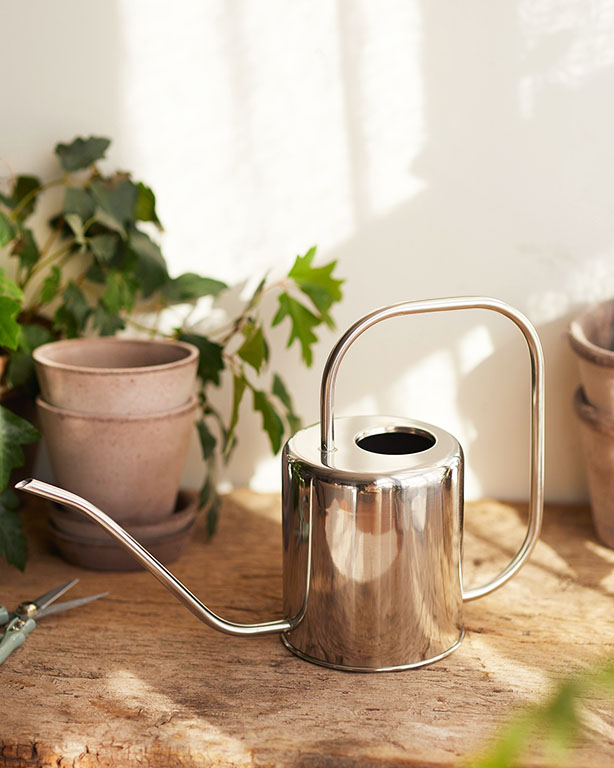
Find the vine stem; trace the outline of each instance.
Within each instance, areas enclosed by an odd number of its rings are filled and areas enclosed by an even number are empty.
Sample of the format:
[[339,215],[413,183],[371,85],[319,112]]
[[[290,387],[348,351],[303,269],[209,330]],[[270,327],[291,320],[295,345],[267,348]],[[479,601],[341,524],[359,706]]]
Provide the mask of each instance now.
[[13,221],[17,222],[20,213],[37,195],[53,187],[61,185],[66,183],[68,177],[65,173],[63,176],[43,184],[39,187],[36,187],[26,194],[13,210],[11,214]]

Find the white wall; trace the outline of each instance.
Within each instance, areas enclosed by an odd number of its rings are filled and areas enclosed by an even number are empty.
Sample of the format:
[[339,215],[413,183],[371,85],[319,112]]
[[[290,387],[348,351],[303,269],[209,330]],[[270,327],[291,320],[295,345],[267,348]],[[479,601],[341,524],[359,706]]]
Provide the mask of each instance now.
[[[0,170],[53,172],[52,146],[58,141],[92,133],[114,138],[108,168],[127,167],[153,186],[166,230],[163,246],[172,271],[197,270],[237,284],[271,267],[285,270],[297,254],[317,242],[322,259],[339,259],[339,270],[347,279],[344,304],[336,312],[339,331],[370,308],[402,300],[459,294],[491,294],[515,304],[537,324],[545,347],[548,380],[547,497],[574,500],[587,496],[570,399],[578,378],[563,334],[570,317],[585,303],[614,294],[614,101],[614,15],[606,0],[527,0],[511,3],[411,0],[177,1],[147,0],[1,0],[2,72]],[[372,330],[347,357],[339,382],[338,413],[379,412],[413,416],[451,430],[463,442],[469,465],[468,496],[525,497],[528,459],[528,365],[520,334],[503,319],[476,314],[396,320]],[[270,459],[256,419],[246,411],[237,452],[225,475],[236,484],[270,488],[278,483],[278,458]],[[285,334],[274,334],[277,361],[307,422],[317,421],[319,374],[336,334],[324,333],[312,371],[299,367],[296,350],[284,351]],[[185,478],[196,483],[200,469],[195,449]]]

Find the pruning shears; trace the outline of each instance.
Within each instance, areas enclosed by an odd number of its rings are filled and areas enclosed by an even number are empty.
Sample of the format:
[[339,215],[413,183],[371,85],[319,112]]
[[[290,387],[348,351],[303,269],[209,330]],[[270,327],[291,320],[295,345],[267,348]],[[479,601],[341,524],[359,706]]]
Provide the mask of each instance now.
[[12,652],[23,644],[28,636],[36,627],[36,622],[34,618],[38,619],[49,615],[81,606],[99,598],[106,596],[108,592],[55,604],[56,600],[76,584],[79,580],[75,578],[67,583],[55,588],[31,601],[21,602],[14,611],[8,611],[4,606],[0,605],[0,625],[6,625],[4,633],[0,638],[0,664],[5,661]]

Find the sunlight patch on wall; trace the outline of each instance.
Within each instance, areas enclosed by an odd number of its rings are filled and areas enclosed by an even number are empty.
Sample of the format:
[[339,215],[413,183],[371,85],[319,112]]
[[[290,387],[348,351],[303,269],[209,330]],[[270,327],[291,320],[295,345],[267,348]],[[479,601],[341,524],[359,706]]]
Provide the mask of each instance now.
[[552,85],[574,90],[591,78],[612,67],[614,60],[614,5],[608,0],[589,2],[581,0],[526,0],[520,4],[519,12],[523,49],[522,54],[526,70],[532,72],[521,78],[519,85],[519,100],[522,116],[526,119],[533,119],[537,102],[545,88]]

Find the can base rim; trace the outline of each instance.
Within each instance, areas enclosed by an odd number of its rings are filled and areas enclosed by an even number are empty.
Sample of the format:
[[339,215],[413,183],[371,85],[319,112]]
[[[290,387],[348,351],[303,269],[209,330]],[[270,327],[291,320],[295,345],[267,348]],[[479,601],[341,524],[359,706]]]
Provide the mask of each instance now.
[[374,667],[364,667],[339,664],[316,658],[302,651],[292,644],[289,639],[286,632],[281,633],[280,638],[284,646],[291,652],[298,657],[306,661],[325,667],[341,671],[366,673],[381,672],[392,672],[409,670],[418,668],[429,665],[441,660],[449,655],[459,647],[465,635],[465,630],[462,626],[458,640],[449,648],[435,656],[412,663],[401,665]]

